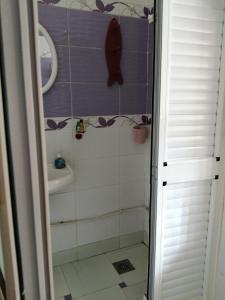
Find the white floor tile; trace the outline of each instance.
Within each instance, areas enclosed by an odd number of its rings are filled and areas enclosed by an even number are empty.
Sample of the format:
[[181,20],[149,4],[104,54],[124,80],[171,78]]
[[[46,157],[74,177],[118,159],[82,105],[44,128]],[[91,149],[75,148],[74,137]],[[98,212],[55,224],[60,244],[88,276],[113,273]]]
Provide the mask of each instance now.
[[116,285],[121,282],[121,280],[117,273],[110,262],[108,260],[105,255],[102,255],[91,258],[77,262],[73,264],[80,279],[82,284],[85,288],[86,294],[87,294],[108,288]]
[[86,294],[85,287],[79,277],[78,274],[73,266],[73,265],[71,262],[70,264],[66,264],[62,266],[61,267],[62,270],[66,281],[69,288],[71,294],[73,298],[81,297],[82,296]]
[[[132,247],[126,248],[111,252],[105,255],[101,255],[76,262],[65,264],[59,267],[54,268],[54,276],[55,294],[56,300],[63,300],[65,295],[71,294],[74,300],[123,300],[127,299],[132,300],[141,300],[146,291],[147,271],[147,264],[148,262],[147,257],[148,251],[147,247],[142,244]],[[135,270],[122,275],[118,275],[111,263],[128,258],[135,268]],[[123,281],[127,284],[127,288],[122,289],[117,285]]]
[[130,286],[122,290],[129,300],[143,300],[143,297],[146,292],[147,288],[147,282],[145,281],[140,283],[139,283],[135,285]]
[[54,283],[55,292],[55,296],[56,298],[64,296],[68,294],[69,294],[69,290],[66,283],[65,279],[61,270],[59,267],[57,267],[53,269]]
[[100,291],[94,294],[88,295],[84,297],[77,299],[78,300],[127,300],[126,296],[123,293],[121,289],[117,286],[114,287]]
[[129,259],[133,266],[134,266],[135,270],[129,272],[121,275],[120,276],[123,280],[128,286],[133,285],[137,283],[139,283],[147,279],[148,261],[148,249],[145,245],[141,244],[142,245],[135,246],[131,248],[122,249],[117,251],[112,252],[107,254],[108,259],[113,263],[114,262],[120,261],[125,259]]

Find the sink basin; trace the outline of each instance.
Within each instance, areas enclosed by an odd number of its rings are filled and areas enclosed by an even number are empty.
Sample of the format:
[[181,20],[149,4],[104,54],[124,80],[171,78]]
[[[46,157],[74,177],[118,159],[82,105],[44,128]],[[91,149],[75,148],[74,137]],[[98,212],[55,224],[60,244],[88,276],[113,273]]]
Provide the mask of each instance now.
[[56,169],[53,164],[48,164],[48,188],[49,194],[53,194],[63,189],[71,183],[73,182],[74,178],[74,173],[71,167],[67,164],[65,168],[63,169]]

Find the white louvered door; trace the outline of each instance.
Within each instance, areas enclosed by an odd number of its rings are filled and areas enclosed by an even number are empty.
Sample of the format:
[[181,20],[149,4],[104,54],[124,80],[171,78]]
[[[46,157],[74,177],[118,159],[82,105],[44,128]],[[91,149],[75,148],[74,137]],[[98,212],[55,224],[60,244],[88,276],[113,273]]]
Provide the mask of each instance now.
[[157,171],[157,196],[155,262],[155,270],[154,287],[152,293],[154,300],[214,300],[208,298],[208,278],[211,255],[211,239],[214,220],[215,200],[218,180],[220,161],[220,140],[225,79],[224,78],[224,59],[222,54],[224,47],[223,35],[224,27],[224,0],[163,0],[161,76],[159,135]]

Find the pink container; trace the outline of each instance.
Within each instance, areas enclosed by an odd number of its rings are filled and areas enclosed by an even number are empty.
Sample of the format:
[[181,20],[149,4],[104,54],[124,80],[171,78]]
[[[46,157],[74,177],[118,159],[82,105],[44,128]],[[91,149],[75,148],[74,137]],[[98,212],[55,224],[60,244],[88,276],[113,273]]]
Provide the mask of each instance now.
[[135,143],[138,144],[144,144],[146,140],[146,139],[148,136],[148,129],[147,127],[139,126],[135,126],[134,128],[133,126],[132,132],[133,138]]

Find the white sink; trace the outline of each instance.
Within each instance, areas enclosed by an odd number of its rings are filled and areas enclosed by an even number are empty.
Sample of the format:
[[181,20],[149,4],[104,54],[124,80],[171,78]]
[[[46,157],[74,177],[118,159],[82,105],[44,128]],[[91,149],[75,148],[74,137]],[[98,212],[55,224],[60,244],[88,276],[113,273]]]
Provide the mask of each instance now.
[[48,164],[48,188],[49,194],[53,194],[63,189],[71,183],[73,182],[74,178],[74,173],[71,167],[67,164],[65,168],[63,169],[56,169],[54,165],[52,164]]

